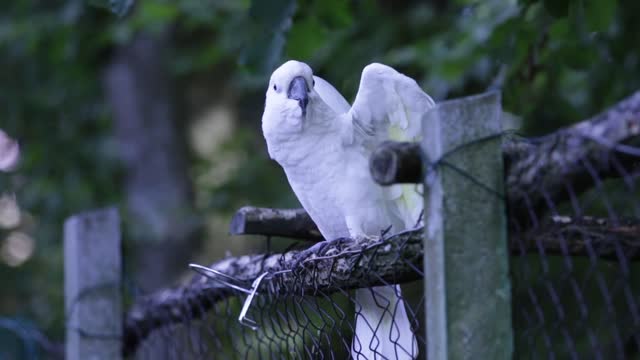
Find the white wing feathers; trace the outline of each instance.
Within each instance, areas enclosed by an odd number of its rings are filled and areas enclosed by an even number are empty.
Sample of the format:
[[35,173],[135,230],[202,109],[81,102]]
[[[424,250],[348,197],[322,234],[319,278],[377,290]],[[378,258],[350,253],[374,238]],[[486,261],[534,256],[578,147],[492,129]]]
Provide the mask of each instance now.
[[[361,144],[369,151],[373,151],[375,147],[385,140],[408,141],[421,141],[421,121],[423,114],[436,104],[419,86],[414,80],[385,65],[374,63],[369,65],[363,70],[358,93],[346,119],[351,119],[355,144]],[[385,196],[397,206],[391,208],[405,223],[405,230],[415,227],[423,207],[421,186],[409,185],[394,185],[385,189]]]
[[349,113],[356,128],[363,130],[357,133],[369,138],[366,143],[376,146],[382,141],[391,139],[401,141],[419,141],[422,116],[427,110],[435,105],[434,101],[422,90],[414,80],[385,65],[374,63],[364,68],[357,96]]
[[315,85],[314,86],[315,91],[317,92],[325,103],[338,114],[343,114],[348,112],[351,107],[344,97],[329,83],[323,79],[317,76],[314,76]]
[[[414,80],[385,65],[374,63],[363,68],[358,92],[352,107],[332,85],[318,76],[314,76],[315,84],[314,88],[326,104],[338,114],[344,114],[342,135],[345,146],[362,146],[368,154],[384,140],[409,141],[421,141],[421,119],[424,113],[434,106],[435,102],[425,93]],[[405,229],[413,228],[419,219],[423,201],[421,186],[409,185],[395,185],[385,188],[385,196],[397,206],[390,207],[405,223]]]

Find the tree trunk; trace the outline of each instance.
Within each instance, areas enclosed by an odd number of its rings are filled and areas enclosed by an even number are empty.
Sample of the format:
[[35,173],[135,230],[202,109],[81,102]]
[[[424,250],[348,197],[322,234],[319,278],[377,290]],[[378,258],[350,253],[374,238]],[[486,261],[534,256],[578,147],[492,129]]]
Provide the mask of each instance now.
[[165,63],[169,42],[168,33],[158,35],[142,34],[126,45],[117,50],[104,75],[106,94],[112,108],[115,133],[125,170],[124,182],[130,234],[134,253],[133,267],[135,283],[146,292],[165,286],[181,272],[185,270],[192,253],[198,248],[197,231],[199,227],[193,212],[191,194],[191,187],[185,163],[185,150],[174,109],[175,99],[171,92],[172,87],[170,75]]

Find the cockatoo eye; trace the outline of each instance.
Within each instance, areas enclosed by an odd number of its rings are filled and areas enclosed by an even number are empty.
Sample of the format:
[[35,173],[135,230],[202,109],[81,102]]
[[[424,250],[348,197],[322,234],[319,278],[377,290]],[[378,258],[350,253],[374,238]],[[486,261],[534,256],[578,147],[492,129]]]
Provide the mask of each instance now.
[[277,90],[277,86],[275,83],[273,86],[274,91],[279,91]]

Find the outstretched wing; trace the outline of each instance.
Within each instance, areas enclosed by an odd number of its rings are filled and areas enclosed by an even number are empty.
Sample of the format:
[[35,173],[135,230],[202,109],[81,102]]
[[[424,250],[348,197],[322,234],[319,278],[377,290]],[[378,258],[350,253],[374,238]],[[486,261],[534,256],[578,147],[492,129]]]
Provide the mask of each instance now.
[[315,91],[319,94],[323,101],[338,114],[343,114],[348,112],[350,108],[349,104],[343,96],[329,83],[323,79],[317,76],[314,76],[315,85],[314,86]]
[[[409,141],[421,141],[421,120],[424,113],[435,106],[435,102],[418,85],[414,80],[385,65],[374,63],[366,66],[362,73],[359,89],[352,107],[347,116],[347,122],[350,118],[353,129],[353,143],[364,147],[366,151],[372,151],[384,140]],[[413,228],[418,221],[422,208],[423,201],[420,187],[413,185],[394,185],[386,189],[388,198],[397,206],[390,207],[404,220],[405,228]]]
[[350,112],[355,130],[356,141],[358,137],[369,145],[376,146],[382,141],[390,139],[408,141],[415,141],[419,139],[421,127],[421,119],[424,113],[435,105],[434,101],[422,90],[414,80],[385,65],[374,63],[365,67],[362,73],[359,89]]

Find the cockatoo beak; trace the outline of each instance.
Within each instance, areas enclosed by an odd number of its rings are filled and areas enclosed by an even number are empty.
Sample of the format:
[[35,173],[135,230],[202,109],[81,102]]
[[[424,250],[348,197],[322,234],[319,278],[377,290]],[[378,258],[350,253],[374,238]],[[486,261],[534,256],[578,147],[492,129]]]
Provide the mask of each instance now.
[[306,110],[309,100],[308,87],[305,79],[301,76],[296,76],[291,82],[288,90],[287,95],[289,99],[297,100],[302,110],[303,117],[306,115]]

